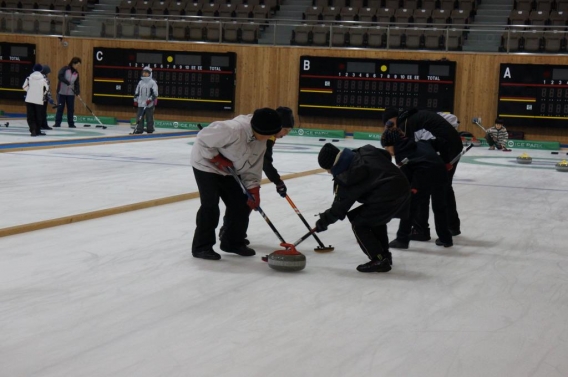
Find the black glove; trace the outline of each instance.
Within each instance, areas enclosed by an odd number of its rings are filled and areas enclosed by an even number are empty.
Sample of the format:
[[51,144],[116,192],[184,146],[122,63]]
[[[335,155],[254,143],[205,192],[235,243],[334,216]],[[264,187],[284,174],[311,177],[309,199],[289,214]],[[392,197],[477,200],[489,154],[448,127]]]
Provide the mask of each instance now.
[[276,183],[276,190],[281,197],[285,198],[287,194],[287,188],[285,184],[282,180],[281,180]]
[[319,233],[327,230],[328,229],[328,225],[324,220],[320,218],[316,223],[315,229],[316,227],[316,232]]

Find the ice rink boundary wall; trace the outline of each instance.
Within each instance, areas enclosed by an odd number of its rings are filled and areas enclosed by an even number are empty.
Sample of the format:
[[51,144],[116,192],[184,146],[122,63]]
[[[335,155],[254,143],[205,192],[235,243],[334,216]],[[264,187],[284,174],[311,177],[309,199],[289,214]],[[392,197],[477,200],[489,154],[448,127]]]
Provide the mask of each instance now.
[[[81,77],[82,97],[91,104],[90,84],[92,80],[93,47],[126,48],[135,48],[151,50],[166,50],[212,52],[236,52],[237,60],[236,113],[203,112],[157,109],[160,119],[185,119],[192,122],[209,122],[219,119],[228,119],[237,114],[248,113],[259,107],[289,106],[295,110],[298,96],[299,58],[303,55],[358,58],[415,59],[439,60],[445,58],[457,62],[455,112],[461,120],[461,130],[470,132],[480,138],[482,131],[470,123],[472,117],[482,117],[486,125],[495,118],[497,110],[498,82],[498,68],[501,63],[568,65],[568,55],[522,54],[417,51],[353,49],[339,49],[287,46],[273,46],[194,43],[72,38],[65,38],[69,46],[63,47],[58,37],[0,34],[0,38],[5,42],[24,43],[35,43],[37,47],[36,55],[38,63],[49,64],[52,69],[52,82],[58,69],[68,63],[73,56],[82,57]],[[357,131],[377,131],[377,124],[370,120],[355,120],[331,118],[302,117],[297,120],[297,126],[308,128],[336,128],[351,133]],[[568,144],[568,128],[531,129],[520,127],[509,127],[524,132],[526,139],[557,141]],[[93,109],[98,115],[112,116],[118,119],[130,119],[134,113],[131,107],[119,108],[93,105]],[[26,113],[23,102],[0,100],[0,109],[8,113]],[[80,106],[76,106],[80,115],[84,111]]]

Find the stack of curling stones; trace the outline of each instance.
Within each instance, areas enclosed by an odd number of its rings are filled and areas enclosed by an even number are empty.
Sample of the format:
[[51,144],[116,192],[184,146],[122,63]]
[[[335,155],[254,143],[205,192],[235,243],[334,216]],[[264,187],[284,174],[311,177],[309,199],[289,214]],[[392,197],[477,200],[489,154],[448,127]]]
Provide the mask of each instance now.
[[517,163],[522,164],[531,164],[532,162],[532,157],[531,157],[526,153],[524,153],[522,154],[516,158]]
[[563,160],[557,163],[556,163],[555,167],[557,171],[562,172],[568,172],[568,162],[567,160]]

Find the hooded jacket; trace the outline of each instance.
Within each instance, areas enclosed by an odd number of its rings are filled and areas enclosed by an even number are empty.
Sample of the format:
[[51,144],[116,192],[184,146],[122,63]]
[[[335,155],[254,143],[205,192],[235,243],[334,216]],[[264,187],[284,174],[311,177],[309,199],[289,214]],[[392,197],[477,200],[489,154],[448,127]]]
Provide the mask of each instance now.
[[343,220],[356,201],[368,207],[362,212],[362,216],[354,222],[371,225],[384,224],[394,217],[407,217],[410,194],[410,187],[408,181],[399,169],[392,162],[391,155],[387,151],[367,145],[352,151],[348,149],[343,150],[338,156],[331,172],[334,177],[335,197],[331,208],[325,212],[329,225],[338,219]]
[[154,106],[154,101],[158,96],[158,87],[156,81],[152,79],[149,75],[148,77],[141,77],[141,78],[136,88],[134,97],[134,101],[138,103],[138,107],[145,107],[148,99],[152,101],[146,106],[150,108]]
[[44,76],[40,71],[36,71],[31,74],[25,81],[22,87],[27,93],[26,95],[25,102],[39,105],[43,105],[45,92],[49,90],[49,85],[46,80]]
[[266,149],[266,141],[259,141],[254,136],[251,124],[252,114],[247,115],[240,115],[233,119],[214,122],[199,132],[194,143],[191,154],[191,165],[198,170],[223,175],[229,175],[209,161],[219,154],[232,161],[237,172],[247,189],[260,186],[262,175],[264,156]]
[[397,127],[402,130],[409,139],[414,139],[414,133],[419,130],[424,129],[432,134],[436,138],[431,142],[437,152],[438,151],[444,162],[448,163],[460,153],[463,149],[463,144],[461,138],[455,128],[442,117],[438,114],[430,111],[413,109],[400,114],[397,120]]

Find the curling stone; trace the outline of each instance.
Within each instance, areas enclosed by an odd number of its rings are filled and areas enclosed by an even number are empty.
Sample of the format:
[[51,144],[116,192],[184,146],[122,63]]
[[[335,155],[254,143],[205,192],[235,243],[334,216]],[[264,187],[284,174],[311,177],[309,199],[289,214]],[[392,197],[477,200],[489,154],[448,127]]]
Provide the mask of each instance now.
[[270,268],[279,271],[299,271],[305,268],[306,264],[306,257],[302,254],[295,250],[277,250],[267,256],[263,260],[267,261]]
[[555,167],[557,171],[562,172],[568,172],[568,162],[567,160],[563,160],[557,163],[556,163]]
[[532,162],[532,157],[531,157],[526,153],[524,153],[522,154],[516,158],[517,163],[522,164],[531,164]]
[[473,137],[470,141],[473,146],[476,147],[480,147],[481,145],[481,143],[477,138]]

